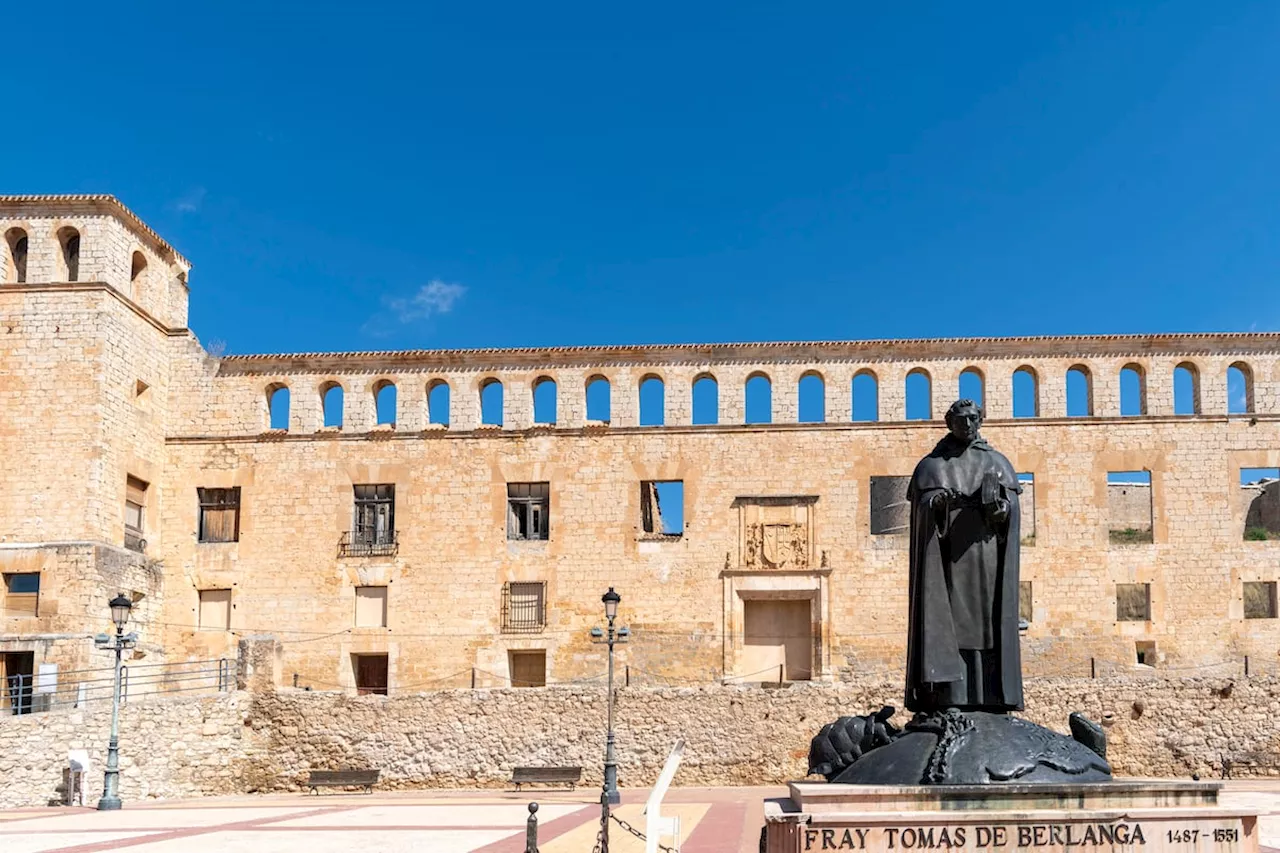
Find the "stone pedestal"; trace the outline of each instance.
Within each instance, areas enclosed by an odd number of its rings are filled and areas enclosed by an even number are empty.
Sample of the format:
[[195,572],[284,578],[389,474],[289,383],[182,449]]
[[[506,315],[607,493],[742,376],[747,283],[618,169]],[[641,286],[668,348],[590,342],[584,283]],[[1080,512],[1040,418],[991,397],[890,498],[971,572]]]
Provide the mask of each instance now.
[[878,786],[792,782],[789,797],[765,802],[765,852],[770,853],[808,853],[812,851],[946,851],[950,853],[1002,853],[1020,850],[1090,853],[1117,850],[1187,853],[1258,853],[1257,814],[1251,811],[1218,805],[1219,783],[1165,780],[1129,780],[1086,784],[998,784],[975,786]]

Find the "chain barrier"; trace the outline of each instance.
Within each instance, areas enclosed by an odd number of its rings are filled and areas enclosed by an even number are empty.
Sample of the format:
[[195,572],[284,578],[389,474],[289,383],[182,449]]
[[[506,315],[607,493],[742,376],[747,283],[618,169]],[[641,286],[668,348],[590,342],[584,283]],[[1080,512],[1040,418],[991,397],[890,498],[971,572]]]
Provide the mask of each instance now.
[[601,805],[601,809],[600,828],[597,835],[596,843],[593,849],[593,853],[608,853],[608,820],[610,816],[607,799],[602,796]]
[[[642,841],[647,841],[647,837],[624,820],[610,813],[609,818],[615,822],[623,829]],[[672,847],[658,843],[658,848],[666,853],[677,853],[677,851]]]

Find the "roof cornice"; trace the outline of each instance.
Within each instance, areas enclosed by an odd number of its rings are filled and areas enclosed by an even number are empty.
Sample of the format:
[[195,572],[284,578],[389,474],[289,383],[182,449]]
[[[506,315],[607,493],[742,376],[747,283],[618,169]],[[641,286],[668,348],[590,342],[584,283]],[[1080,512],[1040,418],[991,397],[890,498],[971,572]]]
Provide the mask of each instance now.
[[114,215],[150,240],[163,255],[168,255],[187,270],[191,268],[191,263],[114,195],[106,194],[35,194],[31,195],[0,195],[0,211],[15,208],[56,208],[61,205],[92,205],[102,212]]
[[1224,333],[939,338],[847,341],[782,341],[778,342],[456,349],[235,355],[221,359],[222,373],[340,372],[405,369],[469,369],[553,366],[601,366],[613,364],[668,364],[844,361],[971,360],[987,358],[1063,357],[1280,353],[1280,333]]

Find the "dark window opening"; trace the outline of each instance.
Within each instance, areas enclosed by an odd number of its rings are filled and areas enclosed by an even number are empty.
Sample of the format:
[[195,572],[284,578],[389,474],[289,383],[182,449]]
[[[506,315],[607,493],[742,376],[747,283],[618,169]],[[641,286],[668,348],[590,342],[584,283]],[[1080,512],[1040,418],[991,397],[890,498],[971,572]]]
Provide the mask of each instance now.
[[388,654],[353,654],[353,663],[357,693],[361,695],[388,695]]
[[238,542],[240,510],[240,487],[228,488],[198,488],[199,512],[199,523],[198,542]]
[[506,633],[537,633],[544,629],[546,622],[545,600],[546,588],[545,582],[512,582],[504,584],[502,596],[502,631]]
[[1156,650],[1156,645],[1154,641],[1135,641],[1135,655],[1137,664],[1154,667],[1157,661]]
[[549,483],[508,483],[508,511],[507,538],[513,540],[545,540],[549,538]]
[[15,228],[9,230],[6,236],[12,265],[11,277],[14,283],[25,283],[27,279],[28,253],[29,241],[25,232],[20,229]]
[[74,228],[63,228],[59,234],[67,282],[74,282],[79,280],[79,270],[81,239],[79,234]]

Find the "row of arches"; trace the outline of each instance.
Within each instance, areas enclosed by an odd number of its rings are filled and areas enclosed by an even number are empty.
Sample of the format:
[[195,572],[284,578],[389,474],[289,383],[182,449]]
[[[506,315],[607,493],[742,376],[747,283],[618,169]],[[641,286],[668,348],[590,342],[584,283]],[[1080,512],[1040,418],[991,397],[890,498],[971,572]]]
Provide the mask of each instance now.
[[[826,422],[826,382],[820,373],[811,370],[798,379],[796,416],[799,423]],[[879,422],[879,379],[872,369],[865,369],[854,375],[850,389],[852,422]],[[744,424],[773,423],[772,379],[761,371],[748,376],[744,385]],[[1012,415],[1015,419],[1040,417],[1040,377],[1034,368],[1024,365],[1012,373]],[[1139,364],[1128,364],[1119,371],[1120,415],[1130,417],[1148,414],[1146,373]],[[934,415],[931,375],[923,367],[910,371],[905,378],[905,416],[907,420],[932,420]],[[692,380],[691,424],[707,425],[720,423],[719,384],[714,376],[705,372]],[[1071,366],[1066,373],[1066,416],[1085,417],[1094,415],[1093,376],[1084,364]],[[646,375],[638,383],[638,419],[640,426],[662,426],[666,420],[665,382],[660,376]],[[1200,375],[1194,363],[1180,363],[1174,370],[1174,414],[1201,414]],[[1238,361],[1227,368],[1228,414],[1245,414],[1253,412],[1253,379],[1249,365]],[[554,426],[558,421],[558,386],[554,379],[544,375],[531,383],[533,424]],[[612,384],[606,376],[594,374],[585,383],[586,422],[609,423],[612,418]],[[505,388],[502,381],[492,376],[478,383],[481,426],[504,426]],[[330,380],[319,387],[323,427],[341,427],[344,422],[345,391],[340,383]],[[427,424],[450,425],[451,388],[447,381],[438,378],[427,385]],[[397,388],[390,380],[381,380],[372,387],[377,425],[394,425],[398,418]],[[281,383],[267,388],[270,429],[288,429],[289,388]],[[980,369],[971,366],[959,374],[958,396],[986,405],[986,379]]]
[[[13,226],[4,233],[4,247],[6,252],[5,279],[7,283],[27,283],[30,252],[30,238],[25,229]],[[73,282],[79,281],[81,248],[81,234],[75,227],[65,226],[58,229],[55,236],[58,244],[58,268],[54,271],[53,280]]]

